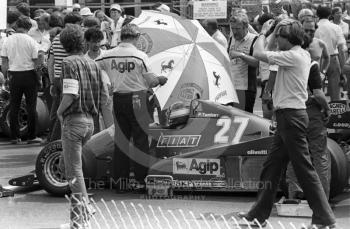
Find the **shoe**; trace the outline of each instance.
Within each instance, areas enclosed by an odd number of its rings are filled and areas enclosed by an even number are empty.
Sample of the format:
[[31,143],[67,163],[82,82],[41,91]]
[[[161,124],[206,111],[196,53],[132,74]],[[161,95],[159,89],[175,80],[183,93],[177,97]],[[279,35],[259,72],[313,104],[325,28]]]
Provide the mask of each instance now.
[[11,144],[16,144],[21,143],[21,139],[19,138],[15,139],[13,139],[11,140]]
[[302,229],[334,229],[336,228],[336,224],[326,225],[314,224],[312,224],[306,227],[302,227]]
[[238,212],[237,214],[237,218],[238,217],[242,219],[246,218],[245,219],[250,223],[250,226],[258,227],[262,226],[260,227],[266,227],[267,223],[266,221],[262,222],[258,221],[259,223],[259,225],[253,217],[249,216],[250,215],[246,212]]
[[41,138],[37,137],[33,139],[28,139],[27,142],[27,144],[41,143],[43,140]]

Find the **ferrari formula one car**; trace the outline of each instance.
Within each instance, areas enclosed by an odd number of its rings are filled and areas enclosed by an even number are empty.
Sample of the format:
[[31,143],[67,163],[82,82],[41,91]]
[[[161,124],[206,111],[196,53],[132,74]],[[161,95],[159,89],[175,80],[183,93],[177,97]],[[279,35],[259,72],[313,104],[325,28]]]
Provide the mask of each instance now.
[[[202,191],[256,191],[259,186],[259,178],[263,163],[270,149],[273,137],[274,128],[271,121],[235,108],[224,106],[213,102],[201,100],[192,100],[190,107],[171,106],[166,113],[165,125],[150,128],[149,133],[152,163],[149,167],[149,174],[145,180],[150,195],[156,195],[164,193],[170,194],[177,190]],[[112,183],[117,184],[123,181],[112,179],[113,169],[112,161],[114,148],[114,128],[113,126],[93,136],[83,148],[83,165],[84,175],[87,180],[87,184],[91,189],[97,183],[106,185]],[[68,184],[59,165],[61,156],[62,146],[60,141],[49,143],[38,155],[35,172],[40,185],[47,191],[55,195],[63,195],[69,192]],[[341,192],[348,182],[348,167],[346,155],[342,147],[335,140],[328,138],[328,149],[331,155],[332,165],[331,196],[334,196]],[[20,185],[17,178],[9,183]],[[132,159],[137,161],[138,156],[133,155]],[[332,112],[338,112],[335,108]]]

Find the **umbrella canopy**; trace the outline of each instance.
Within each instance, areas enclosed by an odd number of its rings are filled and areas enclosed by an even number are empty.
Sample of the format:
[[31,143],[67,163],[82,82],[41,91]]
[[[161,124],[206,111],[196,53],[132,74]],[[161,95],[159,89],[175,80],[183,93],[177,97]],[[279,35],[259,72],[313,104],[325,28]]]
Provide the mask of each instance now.
[[226,50],[218,43],[207,34],[198,21],[185,19],[175,14],[155,11],[142,11],[141,15],[130,22],[139,26],[141,31],[138,47],[147,53],[150,58],[150,62],[153,72],[168,77],[168,82],[164,86],[154,89],[162,108],[167,108],[172,104],[179,101],[187,103],[196,98],[206,99],[218,102],[224,104],[238,101],[230,75],[230,62]]

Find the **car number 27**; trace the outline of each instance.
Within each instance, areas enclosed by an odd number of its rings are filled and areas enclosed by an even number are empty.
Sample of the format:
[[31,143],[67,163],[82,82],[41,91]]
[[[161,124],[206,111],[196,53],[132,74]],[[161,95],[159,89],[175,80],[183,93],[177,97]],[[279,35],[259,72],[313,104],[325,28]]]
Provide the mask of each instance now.
[[232,141],[232,145],[233,144],[239,143],[244,132],[248,124],[249,120],[249,118],[243,117],[235,117],[232,119],[226,116],[223,116],[217,120],[216,125],[217,126],[221,127],[214,137],[214,143],[225,144],[225,143],[229,143],[229,138],[230,134],[228,132],[230,129],[232,122],[238,124],[238,127],[234,134]]

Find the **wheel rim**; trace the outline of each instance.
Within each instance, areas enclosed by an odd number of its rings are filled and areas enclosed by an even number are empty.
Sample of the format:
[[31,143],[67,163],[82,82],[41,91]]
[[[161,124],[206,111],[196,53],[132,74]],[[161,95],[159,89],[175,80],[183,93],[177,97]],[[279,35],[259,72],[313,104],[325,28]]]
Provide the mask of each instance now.
[[[18,121],[20,129],[20,132],[24,131],[27,127],[28,121],[28,115],[26,109],[21,106],[19,112],[18,117]],[[6,121],[8,126],[10,127],[10,112],[11,111],[7,112],[6,117]]]
[[48,156],[44,165],[44,174],[47,179],[48,182],[54,186],[59,187],[63,187],[68,185],[68,183],[65,177],[64,171],[63,171],[59,168],[59,164],[60,158],[62,151],[56,151]]

